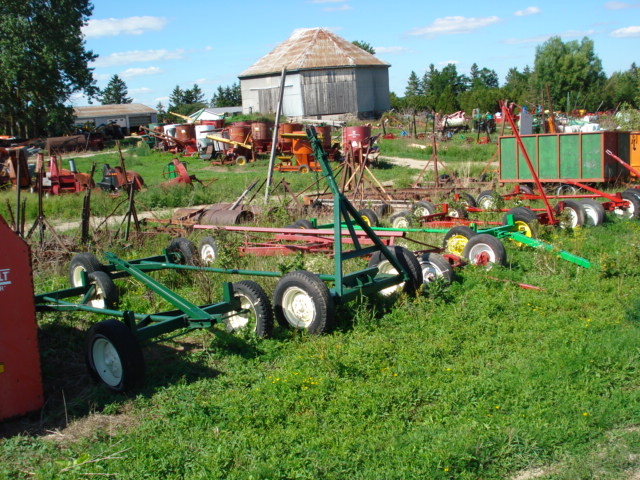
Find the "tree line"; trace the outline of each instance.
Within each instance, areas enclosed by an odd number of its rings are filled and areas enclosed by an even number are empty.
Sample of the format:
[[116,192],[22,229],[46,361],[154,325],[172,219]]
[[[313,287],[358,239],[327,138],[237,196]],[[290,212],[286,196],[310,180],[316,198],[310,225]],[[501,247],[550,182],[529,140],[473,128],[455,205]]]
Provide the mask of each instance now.
[[601,61],[595,53],[593,41],[586,37],[579,41],[564,42],[558,37],[553,37],[536,48],[533,69],[527,66],[521,71],[514,67],[509,70],[501,87],[496,71],[473,64],[468,75],[458,73],[455,64],[449,64],[439,71],[432,63],[420,78],[413,70],[408,79],[403,98],[391,92],[391,107],[397,110],[439,112],[445,114],[461,110],[470,112],[475,108],[491,113],[498,111],[500,100],[507,99],[532,110],[540,106],[550,110],[570,112],[577,110],[596,111],[617,110],[623,107],[637,109],[640,105],[640,68],[633,62],[628,70],[614,73],[608,78],[604,72]]

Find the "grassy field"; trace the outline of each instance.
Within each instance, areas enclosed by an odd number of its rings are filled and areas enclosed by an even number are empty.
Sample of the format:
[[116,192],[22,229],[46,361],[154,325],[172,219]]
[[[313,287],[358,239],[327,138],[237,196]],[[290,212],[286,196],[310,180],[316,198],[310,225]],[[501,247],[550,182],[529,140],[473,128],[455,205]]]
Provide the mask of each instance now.
[[[640,328],[639,222],[613,219],[598,227],[572,230],[541,229],[544,241],[591,260],[596,266],[585,270],[554,255],[506,243],[508,262],[506,267],[459,269],[451,286],[436,282],[415,297],[367,298],[338,307],[337,326],[330,334],[316,337],[278,328],[273,339],[259,340],[233,337],[220,328],[144,348],[148,379],[141,391],[118,396],[91,382],[83,363],[84,332],[97,319],[90,315],[52,314],[40,317],[40,338],[47,405],[34,416],[2,425],[0,478],[145,478],[316,479],[320,478],[395,479],[613,479],[636,478],[640,471],[640,389]],[[208,172],[221,179],[201,191],[203,196],[218,201],[239,193],[262,170],[259,164],[197,170],[198,178]],[[164,274],[157,278],[193,301],[212,301],[224,276]],[[309,268],[327,268],[327,257],[240,258],[229,251],[221,261],[250,268],[284,269],[302,263]],[[107,249],[128,259],[159,252],[170,238],[166,235],[96,246],[97,253]],[[134,281],[118,281],[124,308],[153,311],[163,306]],[[65,263],[38,263],[35,279],[38,292],[65,287]],[[414,171],[391,166],[379,170],[384,179],[410,178]],[[133,167],[152,183],[157,168],[142,160]],[[294,188],[302,188],[307,176],[288,174]],[[75,218],[62,207],[50,207],[65,218]],[[274,282],[257,279],[271,293]],[[426,239],[435,243],[442,237],[434,234]]]

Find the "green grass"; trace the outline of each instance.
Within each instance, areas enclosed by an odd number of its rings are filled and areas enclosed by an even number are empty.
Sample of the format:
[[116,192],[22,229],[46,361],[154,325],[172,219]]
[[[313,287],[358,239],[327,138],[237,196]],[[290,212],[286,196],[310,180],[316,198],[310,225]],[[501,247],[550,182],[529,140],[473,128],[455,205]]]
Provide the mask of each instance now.
[[[220,328],[144,348],[148,381],[139,392],[117,396],[92,383],[83,365],[84,332],[101,317],[84,314],[47,314],[39,317],[39,332],[46,403],[40,413],[4,425],[5,438],[0,440],[0,478],[80,478],[109,475],[114,478],[355,479],[505,479],[538,468],[542,479],[628,478],[639,470],[640,332],[639,222],[610,219],[603,226],[569,231],[542,227],[539,237],[557,247],[592,260],[595,267],[585,270],[548,253],[506,243],[509,265],[488,270],[469,267],[459,269],[453,285],[435,284],[415,298],[367,298],[338,307],[336,329],[320,338],[278,328],[273,339],[258,341],[230,336]],[[218,201],[240,193],[267,166],[264,160],[246,167],[190,168],[198,176],[220,176],[211,186],[172,194],[151,187],[139,196],[141,203],[196,202],[196,195],[209,195]],[[238,257],[232,247],[237,241],[221,234],[224,265],[278,271],[303,266],[324,273],[332,266],[327,256],[289,257]],[[221,282],[239,276],[158,272],[156,278],[194,303],[218,302]],[[172,238],[167,233],[121,241],[96,241],[94,252],[111,251],[125,259],[157,254]],[[116,280],[122,296],[121,308],[152,312],[167,309],[167,305],[131,279]],[[37,293],[67,287],[66,263],[36,261],[34,277]],[[171,156],[132,156],[131,163],[149,182],[163,180],[160,168]],[[51,217],[78,218],[78,196],[47,197]],[[408,177],[416,171],[386,166],[375,171],[388,181]],[[295,190],[305,187],[311,175],[287,174]],[[282,224],[287,215],[259,218],[263,224]],[[271,294],[276,280],[255,279]],[[418,238],[438,245],[442,235],[430,234]],[[97,194],[107,211],[115,199]],[[534,285],[542,290],[522,289],[519,284]],[[190,237],[197,243],[202,233]]]

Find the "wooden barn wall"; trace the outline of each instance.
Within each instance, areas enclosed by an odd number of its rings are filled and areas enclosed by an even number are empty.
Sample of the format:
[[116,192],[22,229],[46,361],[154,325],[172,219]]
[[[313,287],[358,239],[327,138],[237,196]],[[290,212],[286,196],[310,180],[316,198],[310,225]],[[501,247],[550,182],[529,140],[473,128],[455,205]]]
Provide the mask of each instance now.
[[346,69],[316,70],[301,72],[301,89],[304,112],[305,116],[337,114],[357,112],[356,81],[354,69],[344,68]]
[[357,111],[362,114],[370,114],[372,113],[379,114],[390,109],[388,68],[360,68],[356,70]]
[[[277,109],[277,104],[279,97],[280,74],[269,76],[245,79],[241,79],[240,83],[241,85],[242,105],[244,114],[255,113],[275,113]],[[302,116],[303,114],[300,90],[300,79],[298,74],[290,74],[286,76],[283,103],[283,114],[287,116]]]

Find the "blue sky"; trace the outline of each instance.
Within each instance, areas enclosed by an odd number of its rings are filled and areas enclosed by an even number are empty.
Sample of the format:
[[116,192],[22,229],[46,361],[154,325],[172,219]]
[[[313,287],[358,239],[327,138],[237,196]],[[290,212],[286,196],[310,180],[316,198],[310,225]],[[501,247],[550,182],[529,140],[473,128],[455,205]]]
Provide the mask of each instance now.
[[[560,36],[563,41],[578,40],[586,36],[595,42],[595,50],[607,74],[628,69],[632,62],[640,63],[640,2],[551,0],[502,1],[358,0],[277,0],[211,1],[207,2],[164,0],[95,0],[93,14],[85,30],[86,48],[100,56],[92,65],[98,86],[104,88],[113,74],[118,74],[123,79],[134,102],[154,107],[161,101],[166,107],[169,95],[176,85],[186,89],[198,84],[209,101],[218,86],[227,86],[238,81],[237,75],[288,38],[296,28],[325,27],[349,41],[366,41],[376,49],[376,56],[390,64],[390,89],[402,97],[411,71],[421,76],[432,62],[439,70],[448,63],[454,63],[459,73],[467,74],[473,63],[496,71],[502,84],[509,68],[532,66],[536,47],[552,36]],[[77,106],[89,104],[84,97],[73,97],[71,102]]]

